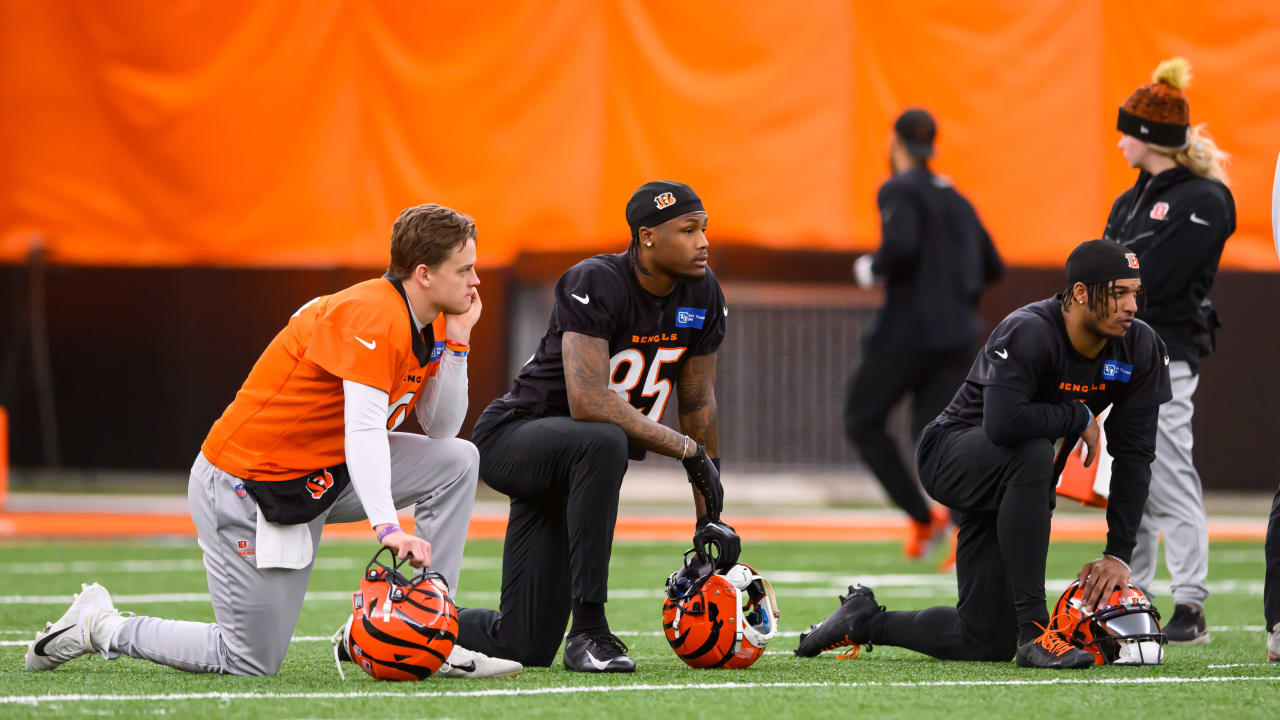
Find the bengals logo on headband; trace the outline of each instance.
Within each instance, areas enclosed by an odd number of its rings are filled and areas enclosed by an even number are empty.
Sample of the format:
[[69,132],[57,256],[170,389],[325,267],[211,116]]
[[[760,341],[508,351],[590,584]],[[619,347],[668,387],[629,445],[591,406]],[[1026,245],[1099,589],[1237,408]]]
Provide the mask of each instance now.
[[1137,257],[1135,253],[1130,252],[1126,254],[1126,258],[1128,262],[1128,266],[1133,269],[1139,269],[1139,262]]
[[334,485],[334,479],[329,471],[326,469],[318,472],[307,478],[306,483],[306,488],[310,493],[312,498],[318,500]]
[[676,201],[676,200],[672,192],[665,192],[653,198],[658,209],[664,209],[673,205]]

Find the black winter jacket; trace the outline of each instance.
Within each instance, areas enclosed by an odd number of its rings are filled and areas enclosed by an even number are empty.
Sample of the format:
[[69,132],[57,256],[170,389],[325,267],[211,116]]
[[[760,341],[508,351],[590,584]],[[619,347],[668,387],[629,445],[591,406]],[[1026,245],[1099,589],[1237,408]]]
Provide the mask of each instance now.
[[1115,200],[1102,237],[1124,244],[1137,254],[1147,304],[1138,316],[1152,326],[1166,343],[1171,359],[1187,361],[1197,373],[1200,359],[1214,352],[1216,328],[1220,324],[1208,298],[1226,241],[1236,228],[1234,197],[1223,183],[1197,176],[1180,165],[1154,176],[1142,171],[1135,185]]
[[880,187],[877,199],[881,213],[882,243],[875,255],[871,270],[886,279],[886,302],[868,339],[868,348],[940,350],[971,346],[984,329],[975,308],[983,288],[1004,274],[1004,266],[988,234],[970,203],[943,178],[923,168],[916,168],[894,176]]

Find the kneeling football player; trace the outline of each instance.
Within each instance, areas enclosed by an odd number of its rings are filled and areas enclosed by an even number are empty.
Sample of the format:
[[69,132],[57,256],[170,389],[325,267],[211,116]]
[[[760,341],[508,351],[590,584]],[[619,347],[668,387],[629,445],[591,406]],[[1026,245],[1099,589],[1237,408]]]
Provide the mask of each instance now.
[[[90,651],[114,658],[124,654],[191,672],[273,676],[283,663],[302,605],[324,524],[368,520],[378,541],[415,567],[432,566],[455,592],[477,483],[478,456],[474,445],[456,437],[467,408],[467,357],[471,330],[480,317],[474,222],[464,214],[435,204],[403,210],[392,229],[390,269],[385,275],[303,304],[266,348],[228,408],[214,424],[191,470],[188,502],[202,547],[216,624],[121,615],[102,586],[87,584],[64,616],[41,631],[25,656],[27,669],[48,670]],[[492,677],[518,674],[520,664],[475,653],[458,645],[440,674],[449,677]],[[416,504],[414,535],[400,531],[395,509]],[[391,432],[413,410],[426,435]]]
[[1128,565],[1148,491],[1159,406],[1172,397],[1164,343],[1148,325],[1136,318],[1141,288],[1138,261],[1119,244],[1094,239],[1077,246],[1066,261],[1066,290],[1057,296],[1022,307],[1007,316],[993,332],[949,406],[924,431],[916,452],[922,485],[933,498],[954,509],[959,531],[956,561],[959,604],[914,611],[886,611],[866,586],[853,586],[832,615],[802,635],[796,654],[807,658],[838,646],[877,644],[905,647],[940,659],[1006,661],[1014,656],[1022,667],[1081,668],[1094,664],[1093,655],[1069,644],[1051,625],[1045,602],[1045,570],[1056,481],[1062,464],[1055,461],[1054,439],[1064,438],[1060,460],[1080,437],[1088,447],[1087,465],[1094,460],[1099,433],[1096,416],[1109,406],[1107,448],[1114,460],[1107,516],[1107,541],[1102,556],[1081,568],[1086,605],[1091,609],[1116,586],[1125,586],[1130,576]]
[[[593,256],[568,269],[556,283],[554,305],[547,332],[504,396],[493,401],[477,420],[472,438],[481,451],[480,478],[510,498],[510,514],[504,548],[500,611],[460,609],[460,633],[475,650],[538,666],[551,665],[572,614],[564,655],[566,669],[587,672],[631,672],[636,668],[624,644],[610,631],[605,612],[609,560],[621,484],[630,457],[640,459],[647,450],[681,460],[695,489],[696,545],[717,544],[725,567],[736,563],[738,539],[719,519],[723,495],[719,479],[717,421],[714,388],[717,350],[725,334],[727,311],[721,289],[708,264],[707,215],[698,196],[686,184],[652,181],[635,192],[625,208],[632,239],[628,252]],[[680,433],[659,422],[674,391],[678,399]]]

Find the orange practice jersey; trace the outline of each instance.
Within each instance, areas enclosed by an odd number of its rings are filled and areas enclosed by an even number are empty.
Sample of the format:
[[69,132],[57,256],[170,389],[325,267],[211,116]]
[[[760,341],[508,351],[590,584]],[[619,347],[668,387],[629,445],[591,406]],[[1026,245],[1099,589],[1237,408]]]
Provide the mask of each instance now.
[[263,352],[231,404],[213,426],[201,449],[208,460],[223,471],[246,480],[285,481],[345,462],[344,441],[345,433],[343,379],[363,384],[388,392],[387,429],[393,429],[409,414],[426,379],[436,372],[445,347],[442,315],[421,335],[415,332],[401,284],[391,276],[363,282],[332,295],[316,298],[299,309]]

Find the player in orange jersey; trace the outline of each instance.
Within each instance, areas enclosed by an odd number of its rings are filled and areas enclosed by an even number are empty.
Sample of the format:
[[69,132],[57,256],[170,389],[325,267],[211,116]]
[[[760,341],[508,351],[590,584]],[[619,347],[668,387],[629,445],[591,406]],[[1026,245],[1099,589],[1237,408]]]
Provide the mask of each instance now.
[[[392,228],[390,269],[384,276],[308,302],[299,309],[261,355],[231,404],[214,424],[190,472],[189,505],[202,547],[216,624],[196,623],[120,615],[101,585],[87,584],[64,616],[37,635],[25,658],[28,669],[47,670],[93,650],[111,658],[124,654],[192,672],[271,676],[279,670],[296,625],[324,524],[367,519],[378,541],[418,567],[431,566],[456,588],[477,479],[478,453],[472,443],[456,438],[467,408],[467,358],[471,330],[480,317],[474,221],[464,214],[438,205],[422,205],[404,210]],[[513,675],[521,665],[458,648],[441,674],[464,677]],[[395,508],[416,506],[414,535],[400,530]],[[391,432],[414,410],[425,435]]]

